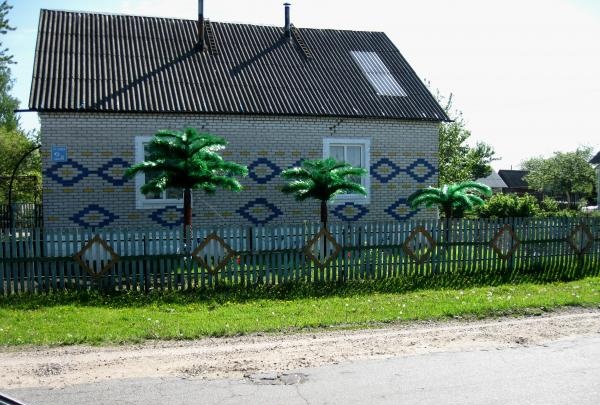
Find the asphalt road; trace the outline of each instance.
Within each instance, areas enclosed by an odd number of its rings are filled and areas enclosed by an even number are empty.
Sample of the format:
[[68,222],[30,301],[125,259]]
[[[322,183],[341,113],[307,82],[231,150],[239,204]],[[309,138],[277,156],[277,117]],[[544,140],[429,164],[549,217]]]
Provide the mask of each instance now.
[[209,380],[176,378],[106,381],[95,384],[76,385],[58,389],[37,388],[12,390],[6,393],[33,405],[125,404],[214,405],[243,404],[247,405],[386,404],[542,404],[546,405],[561,404],[600,405],[600,335],[558,341],[542,346],[527,346],[498,350],[436,353],[376,360],[363,360],[350,363],[298,370],[290,375],[263,374],[240,380]]

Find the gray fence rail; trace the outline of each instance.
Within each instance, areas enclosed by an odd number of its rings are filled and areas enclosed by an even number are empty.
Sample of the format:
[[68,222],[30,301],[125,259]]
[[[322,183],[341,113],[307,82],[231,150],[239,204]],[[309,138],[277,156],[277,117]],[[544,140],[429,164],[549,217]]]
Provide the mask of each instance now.
[[183,290],[220,284],[275,284],[293,281],[315,282],[393,278],[398,276],[461,272],[497,272],[508,269],[532,270],[553,268],[565,273],[600,267],[600,218],[519,219],[385,222],[375,223],[330,223],[326,231],[318,224],[252,227],[224,227],[194,230],[190,246],[185,246],[181,230],[157,229],[50,229],[28,228],[7,230],[0,232],[0,294],[37,293],[63,289],[160,290]]

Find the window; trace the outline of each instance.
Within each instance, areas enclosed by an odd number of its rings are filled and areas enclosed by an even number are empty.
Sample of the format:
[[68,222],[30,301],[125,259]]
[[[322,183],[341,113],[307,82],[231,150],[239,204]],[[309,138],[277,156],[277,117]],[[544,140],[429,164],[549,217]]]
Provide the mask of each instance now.
[[[355,167],[365,168],[368,172],[370,166],[370,139],[360,138],[324,138],[323,152],[324,158],[330,157],[340,161],[343,161]],[[365,175],[354,180],[361,183],[367,189],[367,196],[356,194],[348,194],[338,195],[335,200],[336,203],[350,202],[359,203],[370,203],[370,174]]]
[[[168,188],[160,193],[155,193],[143,194],[140,190],[141,186],[148,180],[148,176],[142,173],[138,173],[135,178],[136,208],[140,209],[162,207],[169,205],[182,206],[183,204],[183,194],[181,189]],[[139,136],[135,138],[135,159],[136,163],[146,160],[147,154],[146,148],[152,137],[150,136]]]
[[379,96],[407,96],[406,92],[405,92],[390,72],[376,52],[351,51],[352,56],[363,72],[365,76],[369,81]]

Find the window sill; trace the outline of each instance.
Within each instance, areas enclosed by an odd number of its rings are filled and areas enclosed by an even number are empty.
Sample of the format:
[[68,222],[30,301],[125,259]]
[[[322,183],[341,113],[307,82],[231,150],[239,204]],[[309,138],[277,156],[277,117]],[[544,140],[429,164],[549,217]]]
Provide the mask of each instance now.
[[370,204],[370,196],[356,195],[349,194],[347,195],[340,195],[335,197],[334,200],[330,201],[329,204],[336,205],[348,203],[352,203],[360,205],[366,205]]
[[159,200],[155,201],[145,201],[136,203],[136,209],[141,210],[147,210],[152,209],[163,208],[171,206],[174,206],[178,208],[183,208],[183,200]]

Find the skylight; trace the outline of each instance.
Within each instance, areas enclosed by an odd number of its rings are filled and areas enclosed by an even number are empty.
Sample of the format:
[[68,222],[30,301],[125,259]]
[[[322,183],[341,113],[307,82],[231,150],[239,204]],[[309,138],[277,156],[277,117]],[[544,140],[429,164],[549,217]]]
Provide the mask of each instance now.
[[378,95],[383,96],[408,96],[387,68],[376,52],[355,51],[351,51],[352,56],[363,72],[366,77],[374,88]]

